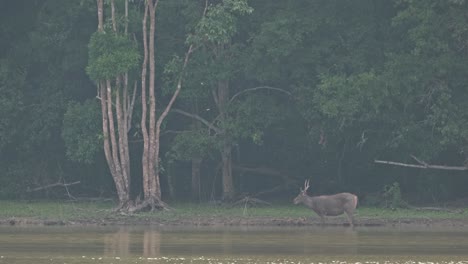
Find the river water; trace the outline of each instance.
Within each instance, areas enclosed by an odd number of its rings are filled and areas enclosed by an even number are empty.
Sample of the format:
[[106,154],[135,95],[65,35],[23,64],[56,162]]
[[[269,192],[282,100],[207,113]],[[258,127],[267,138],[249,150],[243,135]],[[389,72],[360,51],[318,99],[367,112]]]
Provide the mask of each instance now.
[[316,264],[331,263],[339,264],[350,263],[412,263],[416,264],[427,263],[461,263],[468,264],[468,228],[450,228],[436,229],[429,227],[415,228],[388,228],[374,227],[370,228],[358,227],[354,230],[346,227],[260,227],[174,228],[145,226],[129,227],[74,227],[2,226],[0,230],[0,264],[31,263],[169,263],[208,263],[212,264],[231,263],[312,263]]

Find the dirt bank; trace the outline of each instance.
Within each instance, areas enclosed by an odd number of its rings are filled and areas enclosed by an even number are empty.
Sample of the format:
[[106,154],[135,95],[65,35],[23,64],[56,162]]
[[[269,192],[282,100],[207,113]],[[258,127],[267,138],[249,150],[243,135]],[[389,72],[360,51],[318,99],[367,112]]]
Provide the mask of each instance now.
[[[43,225],[47,226],[56,225],[139,225],[174,226],[316,226],[321,225],[320,219],[315,217],[311,218],[273,217],[194,217],[186,218],[166,219],[154,217],[124,216],[117,215],[113,216],[108,216],[104,218],[88,219],[60,220],[44,220],[32,218],[19,218],[15,217],[3,219],[0,219],[0,225]],[[400,226],[455,227],[468,227],[468,219],[464,218],[437,218],[433,219],[427,218],[400,218],[396,219],[376,218],[362,218],[356,217],[356,226]],[[348,226],[346,219],[341,217],[328,218],[324,226]]]

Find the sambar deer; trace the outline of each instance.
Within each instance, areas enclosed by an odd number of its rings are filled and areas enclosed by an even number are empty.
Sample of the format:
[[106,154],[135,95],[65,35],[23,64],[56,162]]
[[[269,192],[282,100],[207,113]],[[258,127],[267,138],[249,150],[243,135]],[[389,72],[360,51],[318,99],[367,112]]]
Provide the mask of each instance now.
[[294,200],[294,204],[302,203],[306,206],[311,209],[320,216],[323,225],[326,216],[337,216],[346,213],[350,225],[354,228],[354,213],[357,205],[358,199],[356,195],[349,193],[340,193],[332,195],[326,195],[316,196],[312,197],[307,195],[307,191],[309,187],[309,180],[305,180],[304,189],[300,188],[300,192]]

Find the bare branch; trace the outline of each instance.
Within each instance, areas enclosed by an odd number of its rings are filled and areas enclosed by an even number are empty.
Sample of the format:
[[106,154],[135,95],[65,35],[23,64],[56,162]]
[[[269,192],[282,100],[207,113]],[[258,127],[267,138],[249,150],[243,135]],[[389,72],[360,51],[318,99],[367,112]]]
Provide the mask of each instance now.
[[76,181],[76,182],[69,183],[65,183],[59,182],[43,186],[38,187],[33,189],[27,189],[27,192],[33,192],[42,190],[47,189],[54,187],[59,186],[65,187],[73,185],[80,184],[80,181]]
[[378,160],[374,160],[375,163],[391,165],[406,167],[424,169],[431,169],[448,170],[452,170],[463,171],[468,170],[468,167],[464,166],[455,166],[435,165],[431,165],[425,162],[420,160],[414,156],[412,155],[411,155],[413,159],[414,159],[419,163],[422,165],[404,163],[391,161]]
[[430,165],[425,162],[420,160],[416,157],[414,155],[410,155],[412,158],[422,165],[427,167],[428,166]]
[[128,125],[127,123],[128,131],[126,132],[129,132],[131,128],[132,119],[134,107],[136,97],[137,87],[137,81],[135,81],[134,84],[133,92],[132,97],[130,102],[127,102],[130,104],[126,107],[128,107],[128,115],[127,119]]
[[260,87],[255,87],[246,89],[241,91],[237,93],[230,99],[229,104],[233,102],[235,98],[245,93],[262,89],[265,89],[277,91],[284,93],[285,93],[290,96],[291,96],[291,93],[285,90],[284,89],[267,86],[258,86]]
[[408,164],[399,162],[388,161],[380,160],[374,160],[375,163],[377,163],[391,165],[401,166],[405,167],[420,168],[426,169],[427,167],[425,166],[412,164]]
[[163,130],[165,131],[161,132],[161,136],[169,134],[181,134],[193,132],[190,130],[183,130],[179,131],[175,130]]
[[[193,45],[195,44],[190,44],[185,56],[184,62],[182,66],[181,72],[180,72],[176,88],[169,102],[162,113],[158,119],[157,124],[157,129],[158,131],[163,121],[168,114],[172,107],[180,92],[182,88],[182,84],[185,71],[186,68],[188,64],[190,57],[193,52],[193,51],[197,49],[198,48]],[[202,15],[204,18],[206,14],[208,1],[205,2],[206,5]]]
[[169,102],[162,113],[161,114],[157,122],[157,129],[159,129],[163,121],[168,114],[171,109],[181,90],[182,86],[183,77],[186,67],[188,64],[190,56],[194,49],[194,45],[192,44],[191,44],[186,52],[184,62],[180,73],[179,76],[176,88]]
[[210,1],[206,0],[205,1],[205,7],[203,12],[202,17],[205,17],[207,10],[208,6],[208,2]]
[[214,90],[216,89],[212,89],[211,92],[214,100],[217,107],[219,108],[218,96],[216,91]]
[[159,1],[160,0],[156,0],[154,4],[153,11],[154,13],[156,11]]
[[244,172],[249,172],[261,174],[270,176],[274,176],[283,177],[283,174],[279,171],[271,168],[265,167],[259,167],[251,168],[253,167],[236,166],[236,164],[233,168],[236,170],[238,170]]

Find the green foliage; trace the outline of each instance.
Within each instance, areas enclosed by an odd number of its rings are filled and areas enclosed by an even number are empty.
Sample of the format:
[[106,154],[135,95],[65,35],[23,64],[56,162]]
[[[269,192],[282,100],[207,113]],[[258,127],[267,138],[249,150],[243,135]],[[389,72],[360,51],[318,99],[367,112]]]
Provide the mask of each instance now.
[[167,155],[171,161],[180,160],[188,161],[196,157],[209,157],[215,148],[214,138],[207,134],[206,131],[200,130],[195,130],[193,131],[188,131],[177,135],[174,140],[171,147],[171,151]]
[[16,163],[17,164],[10,164],[7,168],[3,170],[0,176],[0,199],[15,199],[19,198],[19,194],[24,193],[24,188],[21,184],[24,180],[24,175],[28,172],[26,167],[20,164]]
[[[185,160],[198,156],[216,158],[223,139],[238,145],[235,162],[267,166],[286,171],[291,175],[323,175],[324,182],[315,191],[356,190],[365,195],[392,181],[395,175],[411,173],[403,168],[393,169],[371,163],[375,158],[410,162],[409,153],[430,163],[461,166],[467,158],[468,142],[468,100],[467,85],[468,2],[464,0],[404,0],[320,1],[298,0],[273,1],[219,0],[208,6],[206,17],[200,21],[205,1],[173,0],[161,1],[158,6],[156,46],[158,105],[164,105],[179,78],[187,44],[194,44],[195,48],[185,72],[182,92],[175,106],[200,116],[223,132],[201,131],[196,127],[194,132],[180,133],[173,142],[171,137],[162,137],[162,149],[174,149],[166,158]],[[95,81],[110,78],[130,70],[137,72],[141,55],[141,1],[130,1],[129,29],[136,37],[115,34],[108,22],[105,33],[96,33],[96,4],[94,0],[67,1],[43,0],[24,5],[23,1],[3,1],[0,13],[0,114],[0,164],[2,168],[0,196],[15,198],[29,186],[54,182],[61,176],[104,175],[107,179],[105,161],[82,167],[65,159],[90,163],[101,148],[99,106],[91,101],[80,104],[68,101],[82,102],[95,96],[95,88],[89,78]],[[435,171],[429,178],[424,174],[401,182],[398,187],[411,190],[411,201],[429,201],[461,197],[468,178],[444,177],[442,172]],[[267,85],[293,92],[292,100],[264,91],[243,93],[221,110],[211,98],[222,82],[229,83],[229,97],[247,88]],[[180,114],[170,114],[166,130],[192,129],[192,123]],[[388,203],[399,204],[397,186],[387,185]],[[123,1],[116,1],[119,34],[123,25]],[[261,184],[255,179],[247,179],[252,189],[275,183],[273,179]],[[137,94],[134,119],[139,121],[141,105]],[[139,127],[133,127],[129,135],[139,142]],[[139,143],[131,144],[131,155],[140,155]],[[105,16],[109,18],[109,1],[106,1]],[[235,183],[245,187],[244,177]]]
[[220,44],[224,44],[228,43],[237,31],[236,25],[237,21],[236,15],[250,14],[254,10],[248,6],[247,0],[223,0],[222,3],[214,5],[210,5],[207,10],[205,17],[203,17],[196,27],[195,35],[191,36],[187,41],[191,43],[199,44],[205,41]]
[[[163,90],[163,94],[167,95],[171,93],[175,90],[181,74],[182,74],[183,66],[183,59],[176,55],[174,55],[171,60],[167,62],[164,66],[163,75],[164,85]],[[182,78],[184,78],[183,75]]]
[[94,81],[109,79],[133,69],[137,66],[141,56],[134,42],[133,42],[126,36],[113,33],[95,32],[91,37],[89,44],[89,63],[85,70],[90,77]]
[[83,103],[73,102],[69,102],[64,118],[62,132],[62,137],[64,140],[66,147],[66,154],[69,159],[75,161],[89,164],[94,162],[96,154],[102,150],[101,116],[100,107],[95,99],[89,99]]
[[84,219],[103,218],[107,217],[111,214],[112,202],[87,202],[73,203],[61,201],[43,201],[35,203],[27,202],[1,201],[1,205],[4,209],[0,214],[0,218],[22,217],[33,218],[40,220],[52,220],[73,221],[73,219]]
[[2,52],[0,56],[0,91],[2,95],[0,101],[0,166],[2,167],[0,195],[4,198],[20,198],[28,187],[49,184],[64,176],[70,179],[80,173],[81,168],[70,170],[65,158],[63,142],[60,137],[62,122],[67,103],[70,98],[81,100],[89,95],[90,82],[83,70],[86,65],[87,44],[91,33],[95,31],[96,26],[93,19],[86,19],[95,15],[95,1],[89,0],[74,1],[65,3],[59,0],[47,0],[28,3],[26,7],[22,1],[5,2],[0,9],[0,44]]
[[260,145],[263,143],[263,135],[265,130],[274,124],[284,121],[287,117],[287,112],[279,98],[284,99],[281,97],[276,98],[272,95],[261,95],[250,94],[250,95],[233,102],[227,111],[228,115],[225,123],[220,124],[221,127],[227,131],[228,135],[237,140],[239,139],[248,138],[254,143]]
[[393,208],[407,208],[408,204],[403,200],[400,188],[399,183],[395,182],[393,184],[384,186],[384,190],[383,196],[385,199],[386,207]]
[[[212,219],[224,220],[228,217],[252,218],[287,219],[290,221],[294,218],[298,219],[311,216],[311,211],[301,206],[294,206],[290,204],[276,204],[272,206],[260,207],[250,210],[245,214],[244,208],[229,206],[215,206],[210,203],[174,203],[170,206],[176,210],[165,211],[155,214],[151,212],[129,215],[118,215],[113,212],[115,205],[113,202],[82,202],[44,201],[32,203],[28,201],[0,201],[0,206],[4,209],[0,211],[0,219],[23,218],[43,220],[79,222],[86,221],[92,222],[101,221],[104,219],[110,223],[115,222],[138,223],[143,219],[151,221],[153,219],[156,221],[171,221],[175,224],[182,222],[189,222],[195,219]],[[456,214],[444,212],[424,211],[420,211],[408,209],[394,210],[385,209],[374,207],[358,207],[358,214],[357,219],[371,219],[390,220],[407,219],[411,218],[417,221],[423,219],[457,219],[466,218],[468,214],[467,209],[465,212]]]
[[420,148],[421,138],[429,139],[420,150],[428,158],[432,158],[445,149],[455,146],[465,146],[468,142],[468,138],[466,133],[467,107],[463,102],[468,99],[464,86],[468,80],[465,73],[468,69],[466,62],[466,54],[459,48],[465,45],[467,38],[467,19],[465,14],[467,7],[464,2],[454,1],[432,1],[428,3],[420,1],[400,1],[401,10],[392,20],[393,26],[397,32],[401,32],[403,36],[400,46],[393,47],[393,51],[388,53],[388,60],[385,73],[382,75],[389,87],[390,93],[394,95],[391,99],[395,107],[392,111],[400,118],[399,131],[415,131],[412,137],[410,133],[402,133],[402,145]]
[[19,84],[24,82],[26,73],[20,68],[14,69],[16,65],[5,59],[4,60],[0,59],[0,92],[2,95],[0,98],[0,150],[7,144],[11,142],[17,128],[15,125],[15,120],[18,116],[22,108],[22,98],[20,91],[16,88]]
[[316,90],[313,102],[319,112],[328,118],[339,120],[350,123],[354,121],[366,121],[376,117],[380,113],[381,107],[385,102],[388,92],[385,91],[385,87],[379,83],[377,76],[373,72],[351,75],[349,77],[338,75],[321,76],[321,80]]

